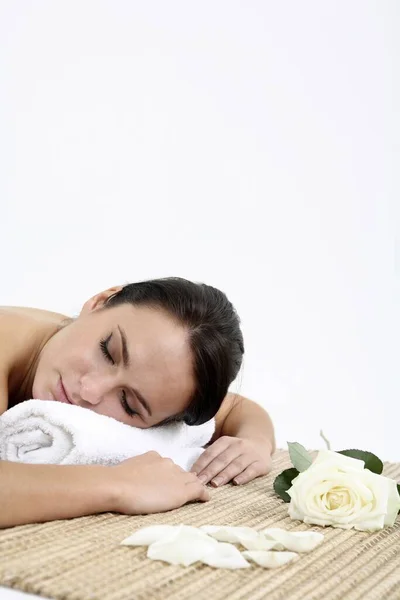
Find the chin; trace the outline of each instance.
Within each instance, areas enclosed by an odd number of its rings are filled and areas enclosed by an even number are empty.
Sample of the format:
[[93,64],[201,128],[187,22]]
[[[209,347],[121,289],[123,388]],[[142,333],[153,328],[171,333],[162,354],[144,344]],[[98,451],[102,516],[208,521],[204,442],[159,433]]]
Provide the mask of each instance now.
[[43,400],[54,400],[54,398],[52,397],[50,392],[44,393],[37,385],[36,387],[35,382],[32,388],[32,399]]

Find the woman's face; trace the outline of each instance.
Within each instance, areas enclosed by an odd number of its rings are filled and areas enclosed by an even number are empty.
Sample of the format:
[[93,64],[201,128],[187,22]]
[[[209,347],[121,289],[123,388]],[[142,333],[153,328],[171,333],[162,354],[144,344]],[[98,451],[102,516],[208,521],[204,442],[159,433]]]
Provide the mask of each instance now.
[[152,308],[134,306],[127,304],[100,310],[102,302],[92,299],[86,305],[77,319],[50,338],[41,352],[33,384],[33,398],[63,401],[63,389],[72,404],[87,408],[99,414],[107,415],[132,426],[144,428],[157,424],[167,418],[183,411],[188,405],[195,386],[191,354],[188,344],[187,331],[163,311]]

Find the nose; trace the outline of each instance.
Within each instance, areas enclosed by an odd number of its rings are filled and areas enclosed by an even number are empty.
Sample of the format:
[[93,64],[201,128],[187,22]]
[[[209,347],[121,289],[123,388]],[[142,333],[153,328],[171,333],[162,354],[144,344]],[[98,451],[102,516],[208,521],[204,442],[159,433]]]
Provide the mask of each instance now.
[[100,403],[111,388],[111,381],[106,376],[98,374],[87,374],[82,377],[80,383],[80,395],[82,400],[92,405],[96,405]]

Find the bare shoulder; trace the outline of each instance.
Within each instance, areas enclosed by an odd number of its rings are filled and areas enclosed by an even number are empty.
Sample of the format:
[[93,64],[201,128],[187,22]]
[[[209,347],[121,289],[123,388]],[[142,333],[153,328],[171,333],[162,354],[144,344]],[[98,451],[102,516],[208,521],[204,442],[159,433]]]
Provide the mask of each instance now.
[[23,319],[44,321],[50,321],[54,322],[58,320],[67,318],[66,315],[52,311],[29,307],[15,306],[0,306],[0,318],[5,320],[6,319]]
[[8,384],[10,374],[13,368],[43,337],[47,331],[53,329],[65,319],[65,315],[49,311],[32,308],[0,306],[0,414],[6,410],[8,405]]
[[54,328],[64,320],[66,316],[58,313],[34,308],[22,307],[10,307],[4,306],[0,308],[0,358],[7,363],[9,357],[13,356],[17,351],[20,343],[24,345],[30,339],[34,339],[35,335],[41,336],[46,331],[50,328]]

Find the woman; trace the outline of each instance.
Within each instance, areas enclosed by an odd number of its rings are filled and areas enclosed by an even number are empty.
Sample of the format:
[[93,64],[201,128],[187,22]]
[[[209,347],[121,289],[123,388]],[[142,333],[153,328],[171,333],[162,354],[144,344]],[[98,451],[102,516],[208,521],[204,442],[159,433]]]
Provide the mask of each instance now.
[[210,497],[204,484],[221,485],[231,481],[239,485],[268,472],[275,445],[272,423],[266,412],[250,400],[227,393],[240,368],[244,351],[238,316],[225,295],[213,287],[177,278],[166,278],[111,288],[89,299],[76,319],[70,319],[60,314],[36,309],[4,307],[0,311],[0,414],[20,402],[33,398],[72,403],[136,427],[147,428],[176,419],[192,424],[200,424],[216,416],[216,431],[210,444],[188,474],[169,460],[151,452],[124,461],[114,466],[87,465],[77,466],[45,465],[0,462],[0,527],[87,515],[108,511],[137,514],[166,511],[194,500],[206,501]]

